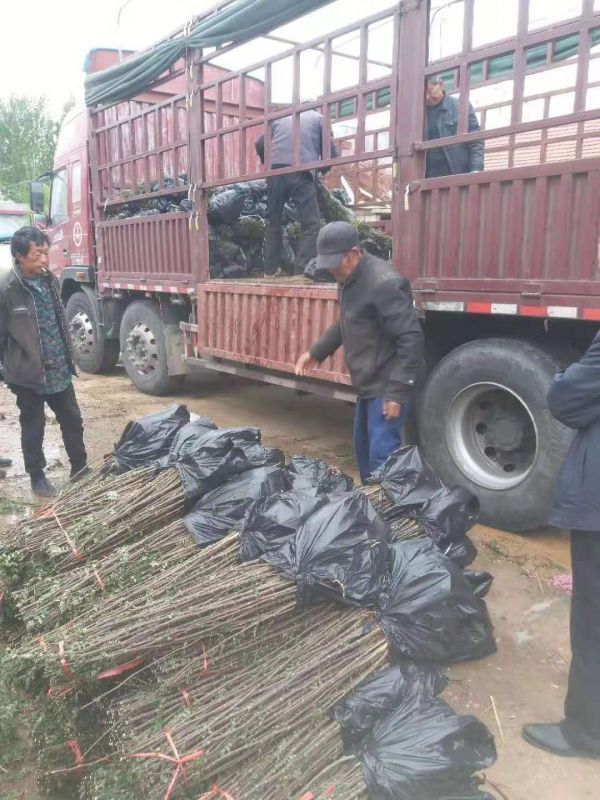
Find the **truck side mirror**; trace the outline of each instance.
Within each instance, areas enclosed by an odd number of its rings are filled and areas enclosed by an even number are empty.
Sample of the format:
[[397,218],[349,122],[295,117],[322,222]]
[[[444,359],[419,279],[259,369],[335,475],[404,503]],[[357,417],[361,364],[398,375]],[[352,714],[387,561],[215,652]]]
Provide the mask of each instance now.
[[45,210],[45,206],[44,183],[40,181],[30,181],[30,207],[34,213],[44,214]]
[[40,230],[46,230],[48,222],[47,214],[43,213],[33,213],[33,226]]

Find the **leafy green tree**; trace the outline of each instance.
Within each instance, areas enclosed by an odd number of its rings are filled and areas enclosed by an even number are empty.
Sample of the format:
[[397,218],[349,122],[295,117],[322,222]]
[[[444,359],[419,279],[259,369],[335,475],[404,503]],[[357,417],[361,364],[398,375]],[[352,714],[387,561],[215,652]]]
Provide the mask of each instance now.
[[[60,121],[52,118],[47,109],[46,98],[11,95],[7,100],[0,100],[0,198],[9,199],[18,202],[28,202],[28,182],[51,169]],[[71,100],[63,110],[61,120],[73,104]]]

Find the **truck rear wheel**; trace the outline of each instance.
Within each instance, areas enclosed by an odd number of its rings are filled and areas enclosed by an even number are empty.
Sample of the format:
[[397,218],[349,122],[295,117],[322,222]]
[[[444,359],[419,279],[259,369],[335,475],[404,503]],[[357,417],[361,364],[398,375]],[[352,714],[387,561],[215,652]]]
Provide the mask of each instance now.
[[159,311],[153,304],[143,301],[135,301],[126,308],[121,321],[120,336],[123,364],[128,375],[137,388],[147,394],[161,396],[181,390],[184,382],[184,375],[170,376],[168,370],[166,344],[162,320]]
[[115,340],[105,339],[102,327],[99,323],[96,306],[91,298],[83,291],[77,291],[68,298],[66,305],[66,313],[75,359],[78,366],[83,372],[95,374],[109,371],[115,367],[119,356],[119,343]]
[[546,403],[547,391],[559,365],[553,357],[540,347],[524,341],[507,339],[486,339],[467,343],[455,349],[436,366],[426,384],[419,413],[419,437],[426,457],[446,484],[465,486],[480,498],[483,522],[512,531],[523,531],[545,525],[552,498],[555,478],[572,434],[551,416]]

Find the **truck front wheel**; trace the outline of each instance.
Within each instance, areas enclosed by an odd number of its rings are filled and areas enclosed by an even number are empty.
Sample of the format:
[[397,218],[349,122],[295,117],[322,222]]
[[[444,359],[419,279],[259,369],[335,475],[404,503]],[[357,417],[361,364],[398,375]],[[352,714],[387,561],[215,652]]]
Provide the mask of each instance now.
[[168,370],[166,343],[162,320],[158,310],[153,304],[143,301],[135,301],[126,308],[121,321],[120,338],[123,364],[128,375],[137,388],[146,394],[162,396],[181,390],[184,382],[184,375],[170,376]]
[[487,339],[467,343],[455,349],[436,366],[427,381],[419,411],[419,435],[424,454],[446,484],[465,486],[479,497],[483,522],[511,531],[523,531],[545,525],[552,498],[555,478],[572,434],[552,417],[547,407],[546,397],[549,386],[560,366],[552,356],[540,347],[525,341],[508,339]]
[[83,372],[95,374],[109,371],[115,367],[119,356],[119,343],[115,340],[104,338],[103,329],[99,323],[97,309],[93,300],[83,291],[77,291],[68,298],[66,305],[66,313],[75,359],[78,366]]

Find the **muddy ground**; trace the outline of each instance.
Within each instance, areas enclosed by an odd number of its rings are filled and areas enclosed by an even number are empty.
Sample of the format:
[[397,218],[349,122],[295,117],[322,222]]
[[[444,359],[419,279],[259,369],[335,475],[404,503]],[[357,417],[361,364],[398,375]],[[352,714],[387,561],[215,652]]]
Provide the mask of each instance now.
[[[474,567],[491,571],[496,579],[487,601],[496,626],[498,654],[484,661],[456,666],[450,672],[452,682],[444,697],[460,712],[470,712],[482,718],[497,737],[498,762],[488,773],[490,792],[504,800],[596,800],[600,795],[600,763],[587,760],[561,760],[529,747],[520,737],[522,724],[532,721],[554,721],[560,719],[569,661],[568,627],[569,595],[553,587],[548,580],[569,570],[568,539],[564,534],[545,530],[524,537],[479,526],[473,531],[480,553]],[[184,394],[172,400],[187,404],[191,411],[211,416],[220,426],[260,425],[265,443],[284,449],[288,454],[305,453],[321,457],[345,471],[353,472],[351,445],[352,407],[338,402],[293,394],[289,391],[206,372],[189,381]],[[107,453],[129,419],[161,408],[171,401],[139,394],[121,371],[107,377],[83,376],[76,385],[85,420],[87,440],[93,459]],[[18,513],[9,501],[33,503],[20,456],[18,424],[12,396],[5,388],[0,391],[0,454],[14,459],[15,464],[0,485],[0,509],[3,528]],[[36,800],[37,795],[30,777],[19,773],[19,765],[4,761],[0,752],[0,800]],[[49,475],[58,482],[66,477],[67,466],[57,424],[48,422],[46,450],[50,464]]]

